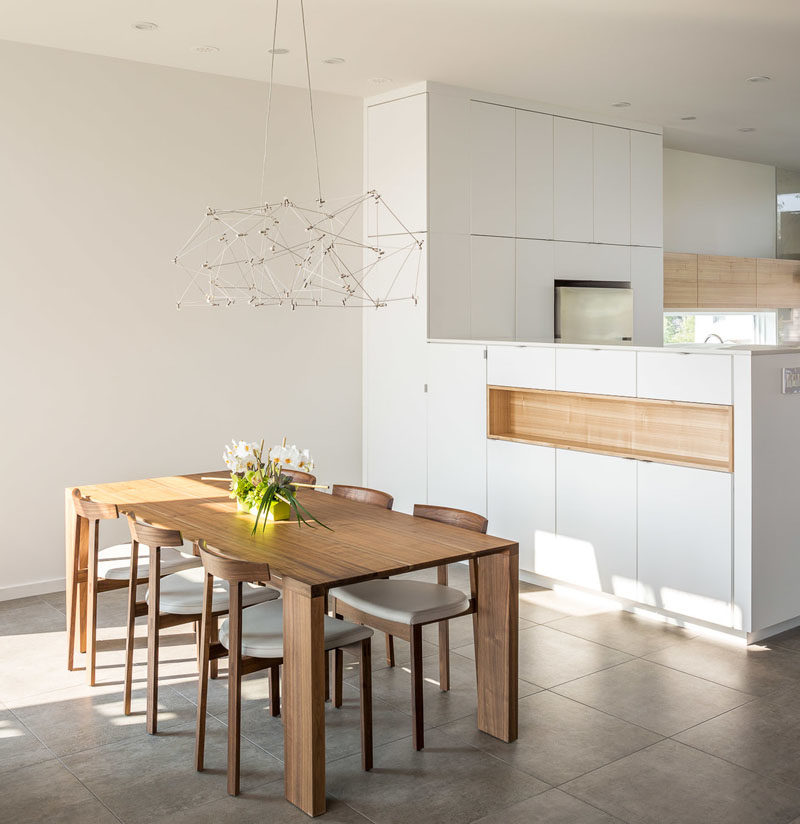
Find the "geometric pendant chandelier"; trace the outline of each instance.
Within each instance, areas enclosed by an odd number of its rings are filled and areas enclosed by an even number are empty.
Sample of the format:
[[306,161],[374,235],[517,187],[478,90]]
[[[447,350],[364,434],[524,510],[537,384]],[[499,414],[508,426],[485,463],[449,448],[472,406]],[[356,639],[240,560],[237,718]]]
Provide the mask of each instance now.
[[275,8],[259,205],[228,209],[208,208],[198,227],[173,259],[185,278],[179,286],[177,307],[253,306],[322,307],[384,307],[396,301],[418,301],[422,259],[423,240],[410,230],[375,191],[329,203],[322,196],[303,0],[299,0],[305,49],[308,95],[319,198],[311,204],[302,204],[285,197],[264,202],[265,174],[267,164],[278,15],[278,1]]

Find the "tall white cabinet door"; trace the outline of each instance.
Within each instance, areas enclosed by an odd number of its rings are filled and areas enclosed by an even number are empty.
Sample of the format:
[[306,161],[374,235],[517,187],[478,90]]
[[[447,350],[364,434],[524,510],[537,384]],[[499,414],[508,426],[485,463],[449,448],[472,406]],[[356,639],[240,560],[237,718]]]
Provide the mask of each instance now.
[[470,338],[470,239],[468,235],[430,232],[427,239],[428,251],[428,338],[463,340]]
[[599,243],[620,244],[626,245],[630,243],[630,223],[631,219],[630,198],[630,132],[625,129],[595,124],[593,130],[594,172],[594,240]]
[[591,123],[556,117],[554,121],[554,235],[556,239],[591,242],[594,236],[593,203],[593,128]]
[[637,594],[636,555],[636,462],[630,459],[556,449],[556,524],[557,540],[537,555],[537,572],[551,578],[634,600]]
[[470,318],[471,338],[479,340],[515,340],[516,310],[515,259],[515,238],[473,236],[470,240]]
[[554,334],[554,282],[555,276],[554,245],[552,241],[520,239],[516,240],[516,340],[533,341],[539,339],[551,339]]
[[470,159],[471,179],[470,191],[471,233],[475,234],[514,237],[515,228],[515,112],[513,108],[478,102],[470,101],[470,131],[471,155]]
[[638,557],[639,601],[660,608],[725,626],[732,626],[732,475],[725,473],[652,463],[640,463],[638,475]]
[[636,245],[659,247],[663,245],[662,193],[663,183],[663,136],[644,132],[631,131],[631,244]]
[[428,424],[427,431],[428,449],[428,504],[464,509],[486,515],[486,369],[485,346],[465,344],[428,344]]
[[553,116],[524,110],[516,110],[516,237],[521,238],[553,239]]
[[489,534],[519,542],[519,567],[524,570],[535,571],[538,552],[555,540],[555,452],[553,448],[489,439],[487,461]]
[[660,247],[641,247],[635,246],[630,248],[630,277],[634,295],[634,326],[633,343],[639,346],[649,346],[662,347],[663,341],[663,252]]

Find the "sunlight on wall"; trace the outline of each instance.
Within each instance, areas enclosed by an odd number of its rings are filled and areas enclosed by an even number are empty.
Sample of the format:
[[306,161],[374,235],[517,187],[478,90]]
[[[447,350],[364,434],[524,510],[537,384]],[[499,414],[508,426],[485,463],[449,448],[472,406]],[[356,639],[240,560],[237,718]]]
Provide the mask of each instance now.
[[594,590],[602,589],[594,547],[590,542],[566,536],[540,531],[536,531],[535,565],[534,571],[538,574]]

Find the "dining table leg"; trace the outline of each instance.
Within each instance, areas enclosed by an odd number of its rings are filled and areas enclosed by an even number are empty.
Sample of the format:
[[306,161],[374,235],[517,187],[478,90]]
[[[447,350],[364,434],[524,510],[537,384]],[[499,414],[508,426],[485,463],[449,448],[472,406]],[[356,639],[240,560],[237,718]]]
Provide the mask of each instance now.
[[77,632],[80,652],[86,652],[87,584],[78,582],[78,570],[87,568],[88,558],[88,521],[77,516],[73,502],[71,489],[67,489],[65,501],[65,550],[66,605],[67,655],[67,666],[70,670],[74,669],[74,657],[76,634]]
[[284,649],[282,702],[281,707],[284,722],[285,798],[310,816],[320,815],[326,811],[325,777],[325,711],[324,594],[314,594],[308,585],[284,578],[283,583]]
[[515,741],[518,733],[518,547],[493,554],[480,556],[470,567],[472,575],[478,578],[471,584],[477,600],[475,619],[475,649],[478,695],[478,726],[480,730],[506,742]]

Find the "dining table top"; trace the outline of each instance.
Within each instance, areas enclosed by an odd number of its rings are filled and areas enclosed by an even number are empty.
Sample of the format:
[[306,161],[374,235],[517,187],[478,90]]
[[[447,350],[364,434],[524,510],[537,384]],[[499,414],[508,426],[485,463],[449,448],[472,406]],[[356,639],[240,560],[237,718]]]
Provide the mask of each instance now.
[[237,510],[236,502],[229,497],[229,474],[220,471],[80,486],[81,494],[99,502],[116,504],[120,511],[155,525],[180,530],[186,541],[204,541],[232,559],[268,563],[273,577],[290,579],[309,588],[309,595],[318,595],[333,587],[516,549],[516,542],[421,518],[313,490],[298,489],[298,500],[325,526],[298,524],[295,520],[270,522],[253,532],[254,516]]

